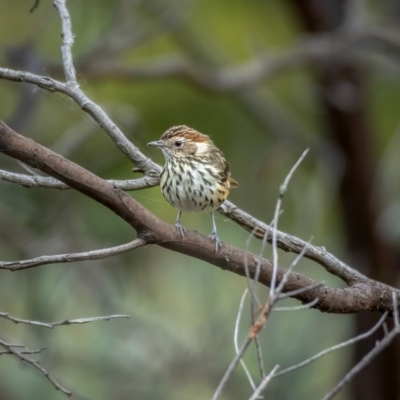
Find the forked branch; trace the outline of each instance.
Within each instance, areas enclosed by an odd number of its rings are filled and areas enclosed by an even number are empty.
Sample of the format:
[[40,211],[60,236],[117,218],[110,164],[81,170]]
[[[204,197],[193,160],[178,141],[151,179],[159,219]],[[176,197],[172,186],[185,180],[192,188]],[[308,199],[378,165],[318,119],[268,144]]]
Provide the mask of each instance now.
[[35,353],[30,351],[24,346],[18,345],[14,345],[6,342],[0,339],[0,344],[7,352],[7,354],[12,354],[21,361],[24,361],[30,364],[40,371],[50,382],[54,387],[55,389],[60,391],[66,395],[66,396],[71,397],[72,393],[61,385],[44,367],[40,365],[40,363],[32,358],[27,356],[27,354],[33,354]]

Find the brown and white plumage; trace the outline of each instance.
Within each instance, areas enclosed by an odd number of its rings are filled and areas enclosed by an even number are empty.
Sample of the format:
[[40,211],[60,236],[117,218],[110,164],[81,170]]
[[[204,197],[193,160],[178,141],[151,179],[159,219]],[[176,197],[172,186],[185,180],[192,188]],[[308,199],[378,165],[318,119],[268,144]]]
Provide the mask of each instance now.
[[228,163],[221,152],[215,145],[209,137],[189,127],[183,125],[170,128],[162,135],[159,141],[149,143],[149,145],[160,147],[166,159],[166,163],[161,175],[160,184],[163,195],[170,204],[179,210],[176,225],[183,237],[184,229],[180,222],[181,212],[212,212],[213,230],[210,236],[216,243],[216,249],[219,245],[219,240],[217,236],[213,211],[219,207],[226,199],[231,188],[239,186],[231,177]]

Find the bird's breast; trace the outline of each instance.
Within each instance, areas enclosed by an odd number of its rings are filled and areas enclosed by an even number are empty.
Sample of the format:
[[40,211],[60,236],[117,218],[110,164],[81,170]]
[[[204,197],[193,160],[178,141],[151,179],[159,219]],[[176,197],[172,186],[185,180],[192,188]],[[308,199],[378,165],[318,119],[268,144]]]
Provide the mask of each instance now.
[[177,160],[167,162],[162,173],[160,183],[162,193],[169,203],[179,210],[186,212],[202,212],[215,210],[220,206],[227,197],[229,193],[229,188],[226,182],[222,182],[221,177],[221,172],[215,166],[193,160],[189,161]]

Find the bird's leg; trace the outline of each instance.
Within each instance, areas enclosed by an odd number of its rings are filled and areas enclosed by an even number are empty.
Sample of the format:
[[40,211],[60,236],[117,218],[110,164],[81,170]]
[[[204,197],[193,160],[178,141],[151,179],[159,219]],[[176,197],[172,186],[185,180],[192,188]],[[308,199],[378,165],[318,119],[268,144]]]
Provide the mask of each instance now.
[[211,238],[211,240],[215,241],[215,251],[217,252],[219,247],[221,246],[221,243],[217,234],[217,230],[215,220],[214,213],[212,210],[211,213],[213,228],[211,234],[210,233],[209,238]]
[[180,219],[182,212],[180,211],[179,210],[178,215],[175,224],[175,226],[179,231],[182,238],[183,238],[186,231],[186,230],[182,225],[180,221]]

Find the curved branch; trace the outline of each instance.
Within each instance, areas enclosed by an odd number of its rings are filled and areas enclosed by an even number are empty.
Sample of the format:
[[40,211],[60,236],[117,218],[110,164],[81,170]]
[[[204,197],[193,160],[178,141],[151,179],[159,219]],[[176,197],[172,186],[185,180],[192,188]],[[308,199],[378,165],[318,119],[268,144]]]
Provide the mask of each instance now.
[[4,79],[17,82],[23,82],[33,84],[43,89],[51,91],[56,91],[64,94],[73,100],[99,124],[110,137],[117,146],[140,170],[150,174],[161,171],[161,167],[145,156],[129,141],[123,133],[103,110],[102,108],[89,99],[81,89],[78,84],[63,83],[49,77],[40,76],[32,73],[4,68],[0,68],[0,79]]
[[[322,266],[330,273],[340,278],[345,282],[350,285],[363,280],[367,279],[364,275],[353,269],[330,253],[323,247],[319,247],[308,243],[301,239],[277,230],[276,234],[277,238],[277,246],[284,251],[300,254],[306,246],[304,256],[318,263]],[[265,223],[258,220],[237,207],[229,201],[225,201],[218,210],[223,215],[235,222],[243,228],[250,232],[257,238],[262,239],[265,237],[266,231],[272,231],[272,227]],[[270,244],[272,241],[272,235],[268,235],[267,240]]]
[[[71,189],[71,187],[60,181],[52,177],[37,175],[30,175],[10,172],[4,170],[0,170],[0,180],[22,186],[26,188],[40,188],[64,190]],[[159,180],[158,176],[153,176],[145,175],[144,177],[130,180],[106,180],[112,185],[122,190],[129,191],[141,190],[146,188],[150,188],[159,185]]]
[[[157,244],[165,248],[200,259],[221,268],[242,276],[246,276],[246,271],[252,279],[259,272],[258,281],[266,286],[270,285],[272,274],[272,265],[270,261],[224,243],[216,254],[212,240],[196,232],[188,231],[183,239],[174,227],[160,220],[143,206],[121,190],[74,163],[27,138],[16,133],[4,123],[0,121],[0,152],[19,160],[61,181],[105,206],[119,216],[136,230],[139,238],[147,244]],[[318,283],[313,280],[296,272],[292,272],[289,276],[283,292],[290,292],[297,291],[296,298],[304,303],[312,302],[317,296],[320,300],[313,308],[332,313],[351,313],[367,310],[392,311],[393,306],[391,294],[395,289],[367,278],[354,272],[354,279],[350,287],[342,289],[334,289],[322,286],[299,293],[299,289],[306,288]],[[277,273],[277,283],[281,282],[286,269],[279,266]],[[247,256],[247,268],[243,265]],[[399,300],[400,296],[396,290]]]
[[146,242],[140,238],[138,238],[133,241],[125,244],[109,248],[78,253],[72,253],[48,256],[46,255],[26,260],[4,262],[0,260],[0,269],[4,269],[13,271],[31,268],[42,265],[51,264],[72,262],[103,259],[127,252],[145,246]]

